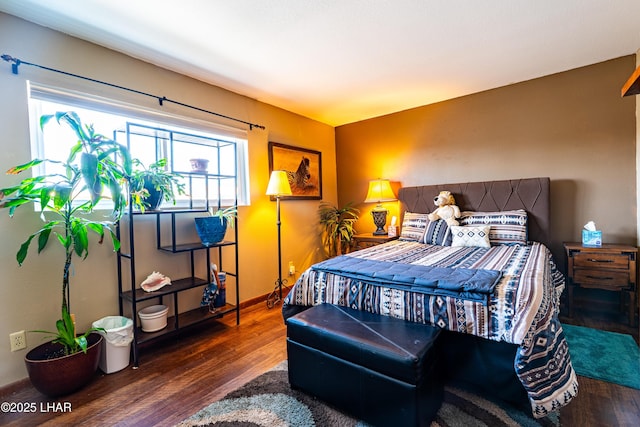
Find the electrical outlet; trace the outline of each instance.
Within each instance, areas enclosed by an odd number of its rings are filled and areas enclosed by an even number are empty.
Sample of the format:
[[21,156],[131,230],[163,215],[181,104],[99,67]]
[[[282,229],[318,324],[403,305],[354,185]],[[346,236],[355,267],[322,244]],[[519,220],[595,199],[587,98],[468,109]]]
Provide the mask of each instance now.
[[10,348],[12,352],[24,349],[27,347],[26,339],[26,335],[24,330],[16,332],[10,334]]
[[292,262],[294,261],[289,261],[289,268],[288,270],[289,276],[293,276],[295,273],[296,272],[294,263]]

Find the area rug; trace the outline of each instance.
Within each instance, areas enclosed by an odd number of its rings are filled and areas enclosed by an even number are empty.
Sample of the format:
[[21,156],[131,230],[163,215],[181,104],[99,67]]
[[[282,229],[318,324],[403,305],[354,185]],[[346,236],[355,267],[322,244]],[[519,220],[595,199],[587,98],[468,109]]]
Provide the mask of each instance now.
[[563,324],[563,328],[568,345],[572,364],[574,369],[578,375],[596,379],[629,387],[640,389],[640,351],[633,337],[629,335],[578,326]]
[[[285,361],[276,367],[229,394],[219,401],[213,403],[178,425],[182,427],[193,426],[240,427],[260,426],[271,427],[334,427],[368,427],[366,423],[354,419],[310,396],[290,388],[288,381],[287,365]],[[559,415],[555,413],[548,417],[536,420],[521,411],[504,404],[499,404],[458,388],[446,387],[445,392],[445,399],[431,427],[441,427],[556,426],[560,425]]]

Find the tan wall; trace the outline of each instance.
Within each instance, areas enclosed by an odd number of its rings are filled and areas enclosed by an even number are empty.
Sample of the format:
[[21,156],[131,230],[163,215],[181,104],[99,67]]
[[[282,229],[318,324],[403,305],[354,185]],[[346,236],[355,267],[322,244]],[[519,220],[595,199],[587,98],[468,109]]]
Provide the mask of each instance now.
[[[337,201],[334,131],[332,127],[151,65],[124,55],[0,13],[0,36],[3,52],[24,60],[159,95],[266,126],[267,130],[249,131],[249,146],[251,205],[239,209],[241,301],[268,294],[272,289],[277,275],[277,236],[275,204],[264,195],[269,177],[267,145],[269,140],[322,151],[324,200]],[[0,270],[3,274],[0,295],[0,387],[27,376],[23,360],[26,351],[10,353],[8,335],[16,330],[55,329],[54,321],[59,317],[62,262],[62,251],[54,245],[38,256],[33,250],[22,267],[18,267],[14,257],[18,247],[40,223],[36,213],[8,218],[8,211],[0,212]],[[160,108],[155,100],[104,87],[22,65],[17,76],[11,73],[11,65],[3,61],[0,65],[0,152],[0,171],[30,159],[26,81],[31,80],[72,89],[78,89],[117,99],[125,99],[152,108]],[[78,319],[78,329],[84,329],[97,319],[118,313],[116,258],[107,245],[99,246],[93,242],[88,259],[82,262],[76,259],[73,268],[71,305]],[[283,271],[287,271],[288,260],[293,260],[299,272],[317,260],[320,244],[315,223],[318,201],[287,201],[282,203],[282,231]],[[168,275],[184,270],[184,257],[161,254],[156,251],[154,238],[150,237],[148,249],[138,243],[135,250],[147,259],[149,269],[158,269]],[[167,104],[162,110],[215,122],[214,117]],[[41,342],[41,335],[27,334],[29,349]],[[0,187],[8,186],[10,178],[1,176]],[[202,293],[198,291],[191,295],[196,305]],[[227,298],[234,299],[231,291]]]
[[[636,152],[637,154],[640,147],[640,127],[638,124],[640,120],[640,102],[637,101],[637,95],[632,97],[636,100],[636,108],[635,112],[636,118]],[[638,198],[636,202],[637,233],[638,242],[640,239],[640,215],[637,215],[637,212],[640,211],[640,198]],[[637,172],[640,171],[640,156],[636,155],[636,189],[640,188],[640,174]],[[636,51],[636,67],[640,67],[640,49]]]
[[[607,242],[636,244],[636,174],[635,97],[620,98],[620,89],[635,68],[634,55],[537,79],[336,128],[339,192],[340,205],[354,200],[363,210],[357,228],[361,233],[375,230],[369,212],[371,207],[361,203],[365,198],[368,180],[379,177],[388,178],[405,186],[546,176],[551,178],[552,251],[561,255],[561,241],[580,239],[581,227],[589,220],[594,220]],[[388,206],[397,211],[397,203]]]

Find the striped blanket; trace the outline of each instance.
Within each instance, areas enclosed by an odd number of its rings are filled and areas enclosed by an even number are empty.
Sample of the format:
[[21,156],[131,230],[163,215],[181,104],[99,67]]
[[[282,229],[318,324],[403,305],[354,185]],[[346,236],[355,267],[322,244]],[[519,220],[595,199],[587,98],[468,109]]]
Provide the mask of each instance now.
[[396,286],[377,283],[311,268],[303,273],[283,302],[283,315],[287,318],[302,307],[326,303],[341,305],[416,322],[431,324],[456,332],[471,334],[491,340],[508,342],[519,346],[514,363],[515,370],[529,396],[534,416],[541,417],[567,404],[577,393],[577,379],[570,362],[567,344],[558,317],[560,297],[565,285],[563,276],[557,268],[548,249],[543,245],[535,242],[529,245],[500,245],[489,248],[438,246],[406,241],[395,241],[348,254],[352,257],[422,266],[496,270],[501,272],[501,277],[487,303],[449,296],[416,292]]

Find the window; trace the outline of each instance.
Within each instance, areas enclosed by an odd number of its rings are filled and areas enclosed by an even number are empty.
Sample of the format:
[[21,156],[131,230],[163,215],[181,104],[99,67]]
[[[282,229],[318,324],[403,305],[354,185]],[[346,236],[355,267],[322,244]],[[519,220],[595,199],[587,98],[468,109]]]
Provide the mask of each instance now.
[[[162,158],[167,158],[167,168],[174,173],[182,174],[184,183],[189,191],[189,196],[176,194],[176,207],[188,207],[190,199],[195,205],[202,205],[206,196],[206,186],[212,181],[191,174],[191,160],[203,158],[209,161],[208,173],[224,176],[219,180],[221,200],[209,200],[210,204],[227,206],[235,204],[246,205],[250,204],[249,193],[247,142],[245,131],[216,125],[199,120],[167,114],[106,99],[29,83],[32,157],[64,161],[76,137],[68,127],[48,124],[44,132],[39,132],[39,118],[46,114],[53,114],[58,111],[76,111],[85,124],[92,124],[97,132],[129,146],[132,157],[141,161],[146,166]],[[46,173],[53,172],[54,165],[47,163],[40,166],[47,168]],[[218,195],[217,189],[207,194]]]

